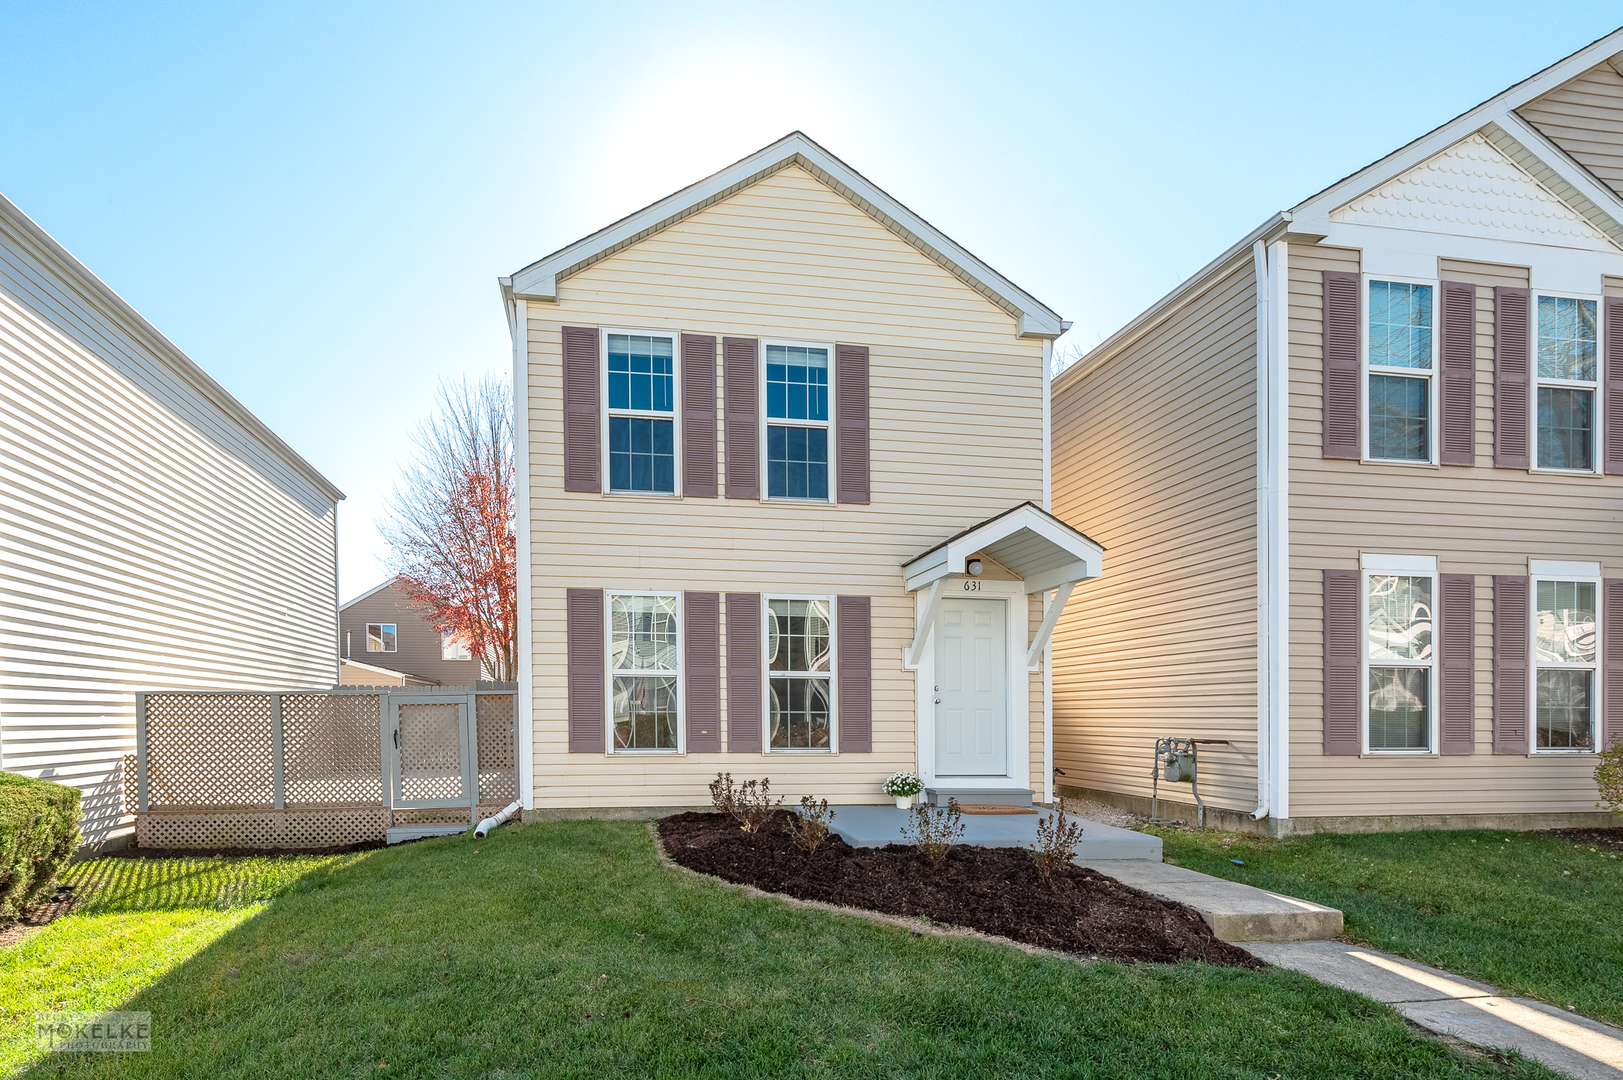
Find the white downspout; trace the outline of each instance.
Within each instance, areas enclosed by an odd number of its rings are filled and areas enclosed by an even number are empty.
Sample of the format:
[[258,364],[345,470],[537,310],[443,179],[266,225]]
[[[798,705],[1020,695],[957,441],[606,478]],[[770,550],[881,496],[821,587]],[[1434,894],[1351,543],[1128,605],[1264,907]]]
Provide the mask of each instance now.
[[1251,814],[1252,820],[1288,818],[1288,716],[1289,694],[1288,647],[1289,562],[1288,513],[1288,284],[1287,243],[1280,240],[1266,246],[1260,239],[1253,248],[1257,295],[1256,339],[1257,361],[1258,675],[1257,809]]
[[517,626],[516,630],[518,691],[515,695],[515,720],[518,736],[518,801],[524,809],[535,809],[534,788],[532,642],[533,603],[531,580],[531,529],[528,400],[527,300],[514,298],[511,302],[510,315],[513,346],[514,444],[518,542],[516,546]]

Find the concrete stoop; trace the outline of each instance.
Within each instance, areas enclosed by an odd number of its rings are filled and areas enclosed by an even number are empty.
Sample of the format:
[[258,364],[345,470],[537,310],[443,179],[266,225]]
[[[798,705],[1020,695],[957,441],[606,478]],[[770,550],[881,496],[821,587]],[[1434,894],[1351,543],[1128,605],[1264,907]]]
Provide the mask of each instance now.
[[[852,847],[875,847],[908,843],[903,832],[909,821],[909,812],[893,806],[863,805],[836,806],[831,830]],[[1162,856],[1162,839],[1153,835],[1119,828],[1068,814],[1068,819],[1081,824],[1084,830],[1077,857],[1077,862],[1093,865],[1093,860],[1122,861],[1152,860],[1158,864]],[[988,847],[1020,846],[1029,847],[1035,843],[1039,813],[1025,814],[965,815],[962,819],[965,831],[960,843]]]
[[1343,931],[1342,911],[1156,861],[1132,859],[1128,860],[1086,860],[1085,865],[1145,893],[1189,906],[1200,914],[1220,940],[1232,942],[1291,942],[1336,938]]

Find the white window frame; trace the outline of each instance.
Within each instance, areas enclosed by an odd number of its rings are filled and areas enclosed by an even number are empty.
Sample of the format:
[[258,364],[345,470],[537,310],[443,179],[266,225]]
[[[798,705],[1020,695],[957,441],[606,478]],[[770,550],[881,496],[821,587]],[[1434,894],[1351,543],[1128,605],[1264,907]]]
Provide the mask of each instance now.
[[[1426,556],[1361,553],[1359,586],[1359,651],[1360,655],[1359,684],[1361,754],[1368,756],[1438,756],[1440,735],[1439,654],[1442,638],[1440,581],[1436,556]],[[1428,672],[1428,747],[1412,749],[1371,748],[1369,737],[1369,672],[1371,665],[1369,642],[1369,579],[1371,575],[1387,576],[1430,577],[1432,586],[1432,655],[1428,662],[1398,661],[1379,661],[1372,666],[1426,668]]]
[[[1360,454],[1363,463],[1404,466],[1434,466],[1438,465],[1439,381],[1441,322],[1441,299],[1440,280],[1399,275],[1363,273],[1361,277],[1359,354],[1360,376]],[[1428,286],[1432,289],[1431,370],[1370,365],[1369,357],[1370,338],[1369,307],[1370,285],[1373,281]],[[1370,454],[1370,378],[1372,374],[1399,376],[1426,380],[1428,384],[1427,457],[1422,460],[1375,458]]]
[[[1603,738],[1601,656],[1604,626],[1603,583],[1599,563],[1567,563],[1530,560],[1528,607],[1529,627],[1527,738],[1529,754],[1576,755],[1597,753]],[[1573,582],[1594,585],[1596,632],[1595,660],[1589,664],[1539,662],[1537,649],[1538,583],[1547,582]],[[1588,670],[1592,672],[1591,695],[1591,748],[1542,748],[1538,746],[1537,690],[1538,672],[1541,667],[1562,670]]]
[[[606,680],[605,685],[605,751],[611,755],[685,755],[685,637],[686,629],[683,589],[622,589],[605,591],[604,636]],[[617,748],[614,743],[614,681],[616,677],[652,677],[672,673],[646,669],[616,669],[613,664],[613,600],[618,597],[651,597],[674,598],[678,636],[676,652],[676,724],[677,744],[675,748]]]
[[[763,593],[761,613],[762,701],[761,727],[763,752],[768,754],[787,755],[830,755],[839,753],[839,740],[836,657],[838,645],[837,604],[834,595],[784,593]],[[771,684],[772,672],[769,666],[768,654],[770,602],[774,600],[824,601],[828,604],[830,636],[830,665],[828,673],[830,723],[830,744],[828,748],[791,748],[775,749],[771,747]],[[784,677],[816,677],[816,673],[784,672]]]
[[[1533,289],[1531,293],[1530,344],[1531,390],[1529,406],[1530,451],[1531,471],[1574,476],[1599,475],[1602,471],[1603,368],[1605,363],[1604,342],[1604,298],[1599,294]],[[1541,297],[1593,302],[1596,309],[1596,379],[1592,381],[1554,379],[1541,377],[1538,368],[1539,301]],[[1588,470],[1559,468],[1542,465],[1539,459],[1539,389],[1544,386],[1588,390],[1592,393],[1590,454],[1592,467]]]
[[398,653],[399,638],[398,623],[374,623],[367,622],[365,626],[365,635],[370,646],[370,627],[377,626],[380,630],[379,639],[382,640],[384,629],[388,628],[389,635],[394,639],[394,648],[384,648],[374,653],[368,646],[367,653],[377,655]]
[[[770,338],[761,338],[758,343],[760,368],[758,414],[761,418],[759,451],[761,500],[775,503],[819,505],[833,504],[836,500],[836,450],[834,432],[836,392],[836,352],[834,343]],[[774,419],[767,415],[766,349],[773,346],[825,349],[829,362],[828,373],[829,419],[825,421]],[[771,496],[768,459],[768,428],[772,426],[822,428],[827,430],[827,492],[825,498]],[[792,598],[778,595],[779,599]]]
[[[471,648],[459,635],[441,633],[442,661],[447,662],[467,662],[473,659]],[[460,645],[461,651],[466,652],[468,656],[450,656],[446,655],[453,643]]]
[[[601,456],[602,493],[618,497],[670,499],[682,497],[682,426],[680,420],[682,408],[681,332],[676,330],[643,328],[605,327],[600,329],[599,353]],[[653,410],[613,409],[609,408],[608,373],[608,339],[610,335],[668,337],[672,344],[672,394],[673,408],[670,414]],[[611,417],[621,417],[668,420],[672,423],[673,447],[673,488],[672,492],[624,490],[613,489],[611,481],[609,421]]]

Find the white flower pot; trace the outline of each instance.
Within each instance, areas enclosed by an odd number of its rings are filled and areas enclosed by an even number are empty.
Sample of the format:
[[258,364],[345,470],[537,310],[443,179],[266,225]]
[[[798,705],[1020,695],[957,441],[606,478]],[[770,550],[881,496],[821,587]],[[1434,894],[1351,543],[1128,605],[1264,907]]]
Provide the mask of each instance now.
[[911,808],[912,800],[912,796],[894,796],[896,805],[898,809],[906,810]]

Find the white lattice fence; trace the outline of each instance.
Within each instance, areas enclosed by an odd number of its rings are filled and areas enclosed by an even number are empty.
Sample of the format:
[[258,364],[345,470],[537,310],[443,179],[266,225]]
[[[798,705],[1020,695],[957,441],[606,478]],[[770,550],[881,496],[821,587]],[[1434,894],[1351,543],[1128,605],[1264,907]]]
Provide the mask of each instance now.
[[481,805],[493,804],[504,808],[517,798],[516,751],[514,732],[514,695],[482,694],[477,697],[476,710],[479,800]]
[[284,805],[289,809],[322,806],[383,804],[380,726],[381,697],[371,694],[291,694],[282,696]]
[[215,694],[155,693],[145,695],[144,748],[148,764],[148,810],[210,807],[275,808],[271,694]]

